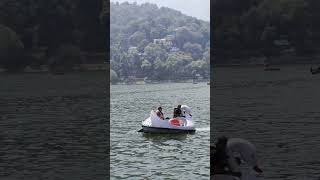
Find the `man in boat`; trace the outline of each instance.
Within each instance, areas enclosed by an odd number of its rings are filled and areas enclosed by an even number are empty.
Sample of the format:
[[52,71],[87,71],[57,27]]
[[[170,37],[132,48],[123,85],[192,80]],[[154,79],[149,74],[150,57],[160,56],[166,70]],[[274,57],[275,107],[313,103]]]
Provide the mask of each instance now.
[[176,108],[174,108],[174,111],[173,118],[177,117],[181,117],[182,116],[181,105],[177,105],[179,106]]
[[157,116],[161,118],[163,120],[164,120],[164,116],[162,111],[162,107],[158,107],[157,111],[156,112]]
[[[257,173],[262,173],[262,171],[259,167],[257,163],[256,150],[253,144],[246,140],[238,138],[229,138],[222,136],[224,137],[219,137],[217,141],[214,145],[210,147],[212,154],[211,158],[211,162],[213,167],[211,175],[228,175],[237,177],[241,178],[242,174],[240,170],[241,159],[242,160],[252,167]],[[241,156],[236,157],[235,154],[239,154]]]

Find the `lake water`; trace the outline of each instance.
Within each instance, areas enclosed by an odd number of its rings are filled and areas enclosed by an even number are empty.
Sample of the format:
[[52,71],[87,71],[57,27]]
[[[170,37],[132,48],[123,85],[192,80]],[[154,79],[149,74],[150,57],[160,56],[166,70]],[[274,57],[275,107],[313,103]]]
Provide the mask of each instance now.
[[[210,88],[206,83],[193,84],[189,83],[166,83],[164,84],[130,85],[115,85],[111,86],[111,127],[110,131],[111,147],[111,153],[110,157],[111,165],[111,179],[209,179],[210,169],[209,145],[210,141],[210,122],[209,124]],[[195,134],[183,135],[147,135],[137,132],[141,127],[141,121],[145,119],[149,116],[150,111],[160,105],[163,107],[163,112],[166,117],[172,117],[173,113],[173,108],[179,104],[187,104],[193,109],[193,115],[197,130]]]
[[105,72],[99,73],[73,73],[62,75],[40,74],[0,74],[0,179],[26,179],[31,180],[52,179],[61,179],[76,180],[83,179],[87,180],[92,179],[107,179],[108,172],[106,163],[108,156],[108,129],[106,121],[107,114],[106,85],[107,84]]
[[212,139],[217,136],[224,135],[231,137],[239,137],[247,139],[255,144],[258,150],[259,163],[264,171],[263,175],[264,179],[280,180],[305,179],[320,179],[320,84],[320,75],[311,75],[309,70],[310,66],[283,66],[280,71],[263,71],[263,67],[240,68],[215,68],[214,72],[215,80],[215,86],[213,90],[212,105]]

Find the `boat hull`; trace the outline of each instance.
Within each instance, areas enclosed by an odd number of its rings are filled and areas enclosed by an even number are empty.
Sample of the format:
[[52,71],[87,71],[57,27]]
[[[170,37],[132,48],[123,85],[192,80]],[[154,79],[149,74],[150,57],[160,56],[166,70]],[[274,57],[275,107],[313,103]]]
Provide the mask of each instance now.
[[142,130],[141,128],[140,132],[149,133],[187,133],[191,134],[195,133],[196,130],[194,129],[185,129],[187,130],[179,129],[166,128],[152,127],[142,126]]

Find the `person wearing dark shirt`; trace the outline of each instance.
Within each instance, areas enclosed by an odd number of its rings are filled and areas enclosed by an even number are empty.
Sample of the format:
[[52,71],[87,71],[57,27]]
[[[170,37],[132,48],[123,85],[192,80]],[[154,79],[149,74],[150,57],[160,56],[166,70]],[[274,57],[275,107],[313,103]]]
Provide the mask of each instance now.
[[182,113],[181,109],[181,105],[177,105],[179,106],[176,108],[174,108],[174,113],[173,118],[177,117],[181,117]]

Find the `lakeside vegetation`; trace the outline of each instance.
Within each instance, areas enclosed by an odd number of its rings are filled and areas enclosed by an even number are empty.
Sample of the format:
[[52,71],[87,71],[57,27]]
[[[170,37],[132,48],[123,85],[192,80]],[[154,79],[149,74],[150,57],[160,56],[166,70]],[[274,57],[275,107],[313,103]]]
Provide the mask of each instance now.
[[319,12],[320,6],[320,1],[316,0],[244,0],[240,1],[236,0],[212,0],[213,25],[212,29],[214,38],[213,49],[213,64],[245,64],[249,63],[256,64],[272,63],[276,64],[287,63],[304,63],[319,60],[320,30]]
[[132,78],[147,78],[153,80],[184,79],[193,78],[195,74],[200,74],[209,79],[210,55],[210,23],[191,17],[185,15],[178,11],[164,7],[159,8],[157,5],[148,3],[139,5],[135,3],[131,4],[126,2],[124,3],[111,3],[110,12],[111,10],[110,25],[111,30],[110,35],[110,49],[111,79],[114,83],[119,80],[126,81]]
[[[50,0],[46,1],[36,0],[1,0],[0,5],[0,68],[5,69],[10,72],[18,72],[24,70],[27,66],[32,69],[43,69],[48,68],[52,70],[57,70],[67,71],[80,64],[103,64],[107,56],[107,45],[106,41],[109,30],[106,26],[108,22],[108,13],[106,10],[108,5],[107,1],[97,0],[84,1],[80,0],[67,0],[63,1],[57,0]],[[101,55],[99,58],[90,58],[96,56]]]

